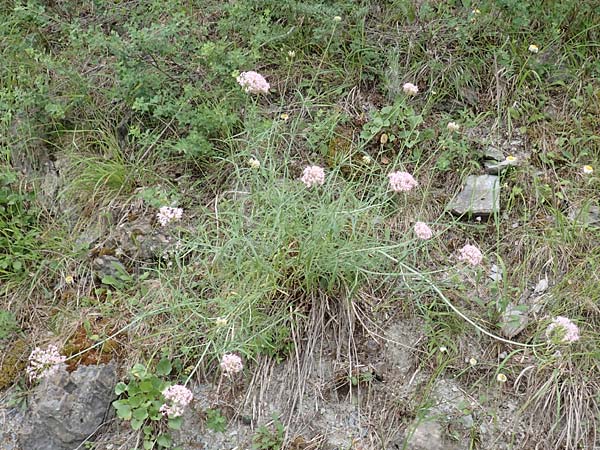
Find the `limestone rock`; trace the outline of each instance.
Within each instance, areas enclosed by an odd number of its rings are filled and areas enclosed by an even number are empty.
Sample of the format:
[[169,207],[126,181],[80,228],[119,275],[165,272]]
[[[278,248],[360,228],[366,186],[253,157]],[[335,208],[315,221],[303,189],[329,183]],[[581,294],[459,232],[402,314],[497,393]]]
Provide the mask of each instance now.
[[456,447],[444,439],[443,427],[438,422],[432,421],[424,421],[419,423],[412,433],[407,436],[406,449],[409,450],[454,450]]
[[109,255],[102,255],[95,258],[92,262],[92,267],[96,276],[101,280],[105,277],[109,277],[118,278],[123,275],[128,273],[127,271],[119,259],[113,256]]
[[570,220],[571,220],[577,224],[580,225],[595,227],[600,227],[600,206],[596,205],[590,205],[587,207],[577,208],[572,211],[569,215]]
[[498,176],[489,175],[482,175],[478,176],[470,175],[467,178],[462,191],[450,201],[448,207],[454,214],[461,215],[468,214],[476,216],[486,216],[499,211],[500,185]]
[[485,158],[489,160],[491,160],[499,162],[505,160],[505,157],[502,151],[502,150],[492,146],[490,146],[485,149],[483,153]]
[[31,399],[30,408],[21,432],[20,441],[23,450],[73,450],[94,433],[103,424],[105,417],[109,411],[114,396],[113,391],[117,376],[114,364],[91,366],[80,366],[77,370],[70,374],[63,369],[55,375],[44,380],[36,387]]

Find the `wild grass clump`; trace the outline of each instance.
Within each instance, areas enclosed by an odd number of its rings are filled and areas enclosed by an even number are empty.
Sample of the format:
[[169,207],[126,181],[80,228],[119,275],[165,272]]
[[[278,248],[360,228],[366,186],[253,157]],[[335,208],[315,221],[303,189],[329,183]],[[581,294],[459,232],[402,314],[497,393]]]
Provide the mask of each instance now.
[[[195,377],[239,388],[268,363],[293,362],[298,387],[312,373],[311,358],[330,341],[345,368],[365,361],[360,340],[367,336],[378,345],[391,342],[385,330],[410,318],[424,323],[410,386],[423,376],[426,387],[411,400],[426,405],[437,376],[455,379],[474,399],[490,395],[518,402],[548,446],[587,448],[596,437],[599,308],[598,201],[600,164],[597,47],[600,18],[593,2],[483,0],[479,3],[397,0],[385,2],[255,0],[240,2],[153,0],[144,2],[7,0],[0,5],[0,80],[0,297],[6,337],[25,329],[29,348],[41,347],[52,331],[73,368],[90,345],[100,357],[106,346],[120,348],[109,357],[125,358],[144,375],[169,364],[164,383],[189,383]],[[500,212],[489,217],[452,217],[445,208],[467,176],[483,174],[491,150],[508,166],[499,176]],[[256,446],[280,446],[286,438],[280,422],[257,433]],[[503,335],[507,311],[524,320],[516,336]],[[119,274],[100,273],[95,264],[100,256],[119,266]],[[473,445],[482,443],[476,414],[470,436]],[[48,203],[45,180],[60,191]],[[222,430],[224,419],[215,408],[213,427]],[[368,381],[369,389],[388,389],[391,384]],[[158,251],[134,251],[149,241]],[[90,327],[89,316],[101,317],[102,326]],[[418,405],[398,415],[417,417]],[[36,161],[38,147],[48,159]],[[151,414],[162,421],[157,404]],[[84,344],[70,351],[73,339]]]

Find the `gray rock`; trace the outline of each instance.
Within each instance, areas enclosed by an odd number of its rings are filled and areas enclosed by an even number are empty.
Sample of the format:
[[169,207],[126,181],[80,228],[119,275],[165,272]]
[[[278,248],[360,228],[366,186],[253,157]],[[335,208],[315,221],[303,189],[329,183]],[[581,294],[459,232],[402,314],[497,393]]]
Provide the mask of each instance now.
[[407,436],[405,449],[410,450],[452,450],[456,448],[455,446],[445,440],[442,426],[438,422],[432,421],[423,421],[418,424],[412,433]]
[[503,336],[510,339],[516,336],[526,328],[529,322],[529,319],[527,311],[527,306],[520,306],[518,307],[513,304],[509,304],[503,314],[501,320],[500,330]]
[[113,256],[109,255],[102,255],[95,258],[92,262],[92,267],[96,276],[101,280],[105,277],[121,278],[123,275],[127,275],[127,271],[124,266],[119,259]]
[[588,206],[574,209],[569,215],[570,220],[580,225],[596,227],[600,227],[600,206],[596,205],[590,205]]
[[488,146],[484,151],[484,156],[486,159],[493,160],[499,162],[505,160],[505,156],[501,150],[492,146]]
[[14,408],[10,408],[4,406],[0,406],[0,449],[5,450],[21,450],[18,443],[18,434],[22,421],[23,421],[22,412]]
[[21,432],[20,441],[23,450],[74,450],[83,442],[94,434],[104,422],[114,396],[113,391],[117,376],[114,364],[91,366],[80,366],[77,370],[70,374],[63,369],[55,375],[44,380],[36,387],[31,399],[30,408]]
[[384,358],[396,373],[400,373],[407,376],[415,366],[415,351],[419,341],[423,338],[424,323],[418,320],[405,320],[397,323],[389,327],[386,331],[385,335],[388,340],[384,352]]
[[149,219],[141,218],[133,222],[124,224],[118,227],[115,239],[117,248],[124,254],[130,258],[137,261],[151,261],[165,255],[170,251],[175,250],[174,245],[175,240],[172,239],[160,229],[153,227]]
[[477,176],[471,175],[467,177],[463,190],[450,201],[448,207],[454,214],[461,215],[468,214],[476,216],[486,216],[499,211],[499,205],[500,185],[498,176],[488,175],[483,175]]

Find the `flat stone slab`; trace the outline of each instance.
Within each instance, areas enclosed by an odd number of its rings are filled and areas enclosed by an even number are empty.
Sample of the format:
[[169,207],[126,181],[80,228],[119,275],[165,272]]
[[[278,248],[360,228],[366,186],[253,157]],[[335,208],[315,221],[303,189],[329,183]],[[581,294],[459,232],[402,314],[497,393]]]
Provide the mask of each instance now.
[[449,202],[448,208],[453,213],[459,215],[469,214],[476,216],[486,216],[499,211],[500,185],[498,176],[490,175],[471,175],[466,178],[465,184],[462,191]]
[[594,227],[600,227],[600,206],[591,204],[587,207],[583,208],[577,208],[569,214],[569,219],[575,223],[579,225]]

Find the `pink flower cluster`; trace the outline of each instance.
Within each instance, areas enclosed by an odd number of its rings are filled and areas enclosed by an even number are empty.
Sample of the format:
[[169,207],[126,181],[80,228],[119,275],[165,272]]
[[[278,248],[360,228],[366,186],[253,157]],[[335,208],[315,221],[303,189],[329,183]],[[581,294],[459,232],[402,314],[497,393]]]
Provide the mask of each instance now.
[[248,93],[259,94],[267,94],[270,88],[270,85],[262,75],[254,71],[246,71],[248,72],[243,72],[237,77],[237,81],[244,90],[244,91]]
[[238,373],[243,370],[243,366],[241,358],[237,355],[233,354],[225,354],[222,358],[220,365],[221,369],[225,374],[230,375]]
[[414,226],[414,231],[417,236],[421,239],[426,240],[430,239],[433,235],[433,233],[431,229],[426,223],[422,222],[416,222]]
[[183,415],[185,408],[193,399],[193,393],[183,385],[174,385],[165,389],[162,393],[165,398],[166,402],[161,406],[159,411],[164,415],[170,417],[178,417]]
[[157,214],[157,218],[160,224],[164,227],[172,221],[176,221],[181,219],[183,212],[183,208],[177,208],[166,206],[162,206]]
[[411,190],[418,185],[417,181],[413,177],[412,175],[406,172],[399,171],[388,174],[389,182],[391,189],[396,192],[407,192]]
[[408,82],[403,84],[403,90],[405,94],[413,96],[418,94],[419,90],[417,86],[412,83]]
[[303,174],[301,180],[307,188],[311,188],[312,186],[319,185],[323,185],[325,180],[325,176],[323,168],[316,166],[309,166],[304,169]]
[[60,355],[57,347],[53,345],[49,345],[46,350],[44,350],[38,347],[33,350],[29,357],[29,364],[26,370],[29,380],[33,381],[51,376],[57,372],[65,361],[67,357]]
[[568,318],[561,316],[557,316],[549,325],[546,331],[546,336],[550,339],[556,339],[564,343],[571,343],[579,340],[580,336],[578,327]]
[[467,244],[459,250],[459,255],[458,260],[464,261],[473,266],[477,266],[482,262],[483,256],[481,252],[477,247],[473,245]]

